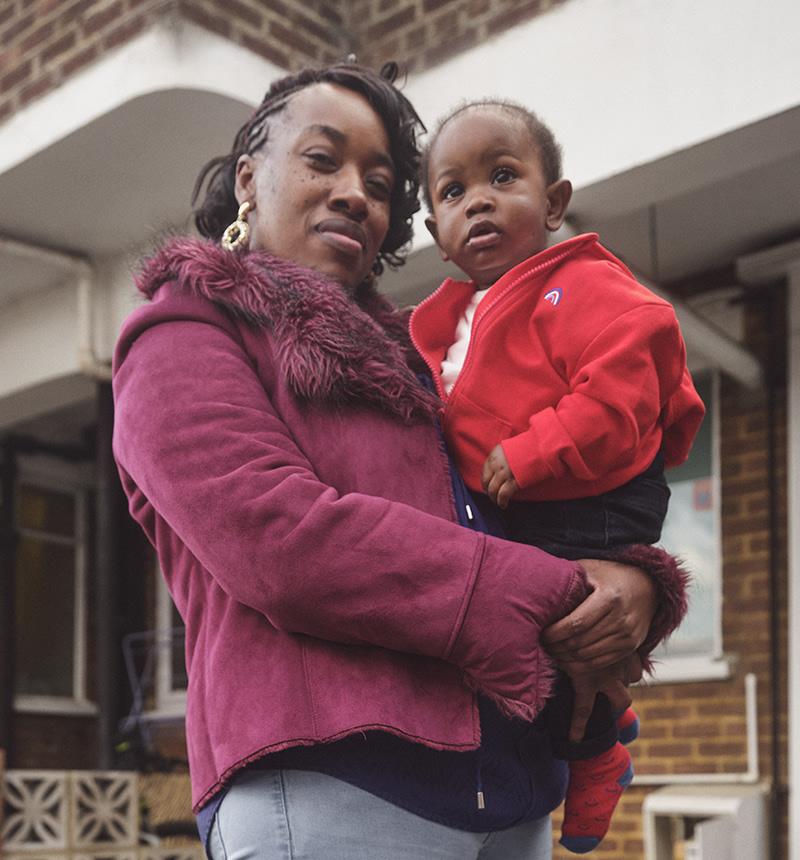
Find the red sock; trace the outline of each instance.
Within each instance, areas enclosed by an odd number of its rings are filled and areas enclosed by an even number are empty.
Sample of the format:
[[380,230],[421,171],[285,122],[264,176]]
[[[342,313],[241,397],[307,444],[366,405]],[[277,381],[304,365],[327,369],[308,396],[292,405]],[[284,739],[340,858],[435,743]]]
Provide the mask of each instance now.
[[569,781],[567,790],[560,843],[571,852],[580,854],[587,853],[597,847],[608,831],[612,814],[624,789],[633,779],[633,771],[630,755],[624,746],[619,742],[608,751],[587,760],[569,762]]
[[621,743],[628,745],[638,737],[640,725],[638,716],[632,707],[628,707],[620,716],[617,720],[617,724],[619,732],[619,739]]

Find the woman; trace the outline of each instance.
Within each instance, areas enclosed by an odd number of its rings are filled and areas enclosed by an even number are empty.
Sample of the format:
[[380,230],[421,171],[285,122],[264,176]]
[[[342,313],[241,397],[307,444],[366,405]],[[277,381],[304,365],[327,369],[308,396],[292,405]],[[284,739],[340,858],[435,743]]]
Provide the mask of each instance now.
[[339,65],[278,81],[238,136],[230,154],[211,163],[200,176],[209,184],[195,220],[207,241],[175,240],[149,261],[137,285],[150,302],[127,320],[115,355],[115,452],[131,510],[156,548],[173,597],[185,621],[189,686],[186,721],[195,811],[212,860],[228,857],[411,858],[548,858],[551,844],[549,813],[563,798],[565,776],[533,722],[552,683],[550,665],[540,643],[541,630],[586,603],[548,632],[561,661],[626,705],[624,686],[653,645],[676,625],[683,611],[683,578],[662,555],[650,554],[647,573],[619,564],[596,562],[589,581],[583,566],[461,527],[449,470],[435,427],[436,403],[408,369],[407,319],[374,292],[373,279],[409,239],[417,194],[416,113],[392,84],[394,67],[378,75],[354,65]]

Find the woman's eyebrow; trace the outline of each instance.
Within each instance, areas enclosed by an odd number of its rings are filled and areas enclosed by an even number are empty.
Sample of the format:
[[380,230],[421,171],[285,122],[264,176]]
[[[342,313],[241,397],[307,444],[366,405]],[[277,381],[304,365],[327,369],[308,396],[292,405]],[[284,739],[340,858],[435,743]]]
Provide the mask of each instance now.
[[[323,124],[313,124],[305,129],[306,134],[321,134],[327,137],[333,142],[340,145],[347,142],[347,135],[337,128]],[[394,172],[394,164],[390,155],[382,150],[374,149],[372,152],[377,164],[387,167]]]

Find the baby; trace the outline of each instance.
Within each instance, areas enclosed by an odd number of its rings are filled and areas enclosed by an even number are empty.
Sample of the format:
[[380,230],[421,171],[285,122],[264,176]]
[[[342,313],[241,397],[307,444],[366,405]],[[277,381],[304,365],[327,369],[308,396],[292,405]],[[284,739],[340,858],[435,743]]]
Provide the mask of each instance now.
[[[705,411],[685,365],[685,348],[672,307],[637,282],[627,268],[588,234],[548,247],[549,236],[563,224],[573,188],[561,175],[561,151],[551,132],[531,111],[509,102],[488,101],[464,105],[441,121],[425,152],[423,182],[430,215],[426,222],[443,259],[455,262],[471,280],[449,280],[416,308],[410,321],[413,341],[431,369],[436,388],[446,402],[441,425],[448,449],[468,487],[501,508],[508,537],[569,558],[603,557],[629,544],[657,542],[670,497],[663,469],[684,462]],[[620,794],[632,778],[631,758],[624,745],[639,732],[635,712],[612,715],[606,697],[598,695],[585,737],[577,743],[568,731],[573,703],[571,685],[562,677],[545,711],[556,755],[571,762],[561,843],[576,853],[590,852],[604,837]]]

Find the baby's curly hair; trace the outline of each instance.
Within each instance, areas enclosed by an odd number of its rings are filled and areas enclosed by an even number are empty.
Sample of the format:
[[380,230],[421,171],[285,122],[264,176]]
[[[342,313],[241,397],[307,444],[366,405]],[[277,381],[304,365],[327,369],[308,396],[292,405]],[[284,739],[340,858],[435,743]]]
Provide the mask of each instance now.
[[410,242],[413,234],[412,217],[419,208],[420,154],[417,137],[425,128],[410,102],[394,85],[399,70],[395,62],[386,63],[379,72],[348,61],[317,69],[310,68],[275,81],[270,87],[264,99],[247,122],[237,133],[230,153],[214,158],[205,165],[198,176],[192,196],[192,206],[196,227],[202,236],[218,241],[229,224],[237,218],[238,204],[234,194],[236,165],[241,155],[255,153],[267,143],[271,118],[281,111],[298,91],[317,83],[334,84],[358,93],[367,101],[379,116],[387,131],[395,173],[395,180],[390,202],[390,218],[388,231],[372,269],[377,276],[383,271],[384,263],[394,268],[405,263],[399,251]]
[[428,211],[433,213],[432,200],[427,176],[431,153],[444,127],[452,120],[466,111],[476,108],[487,108],[503,110],[521,122],[529,132],[534,145],[539,154],[548,186],[562,178],[562,149],[550,128],[530,109],[510,100],[489,98],[481,100],[464,102],[440,119],[424,148],[420,162],[420,182]]

